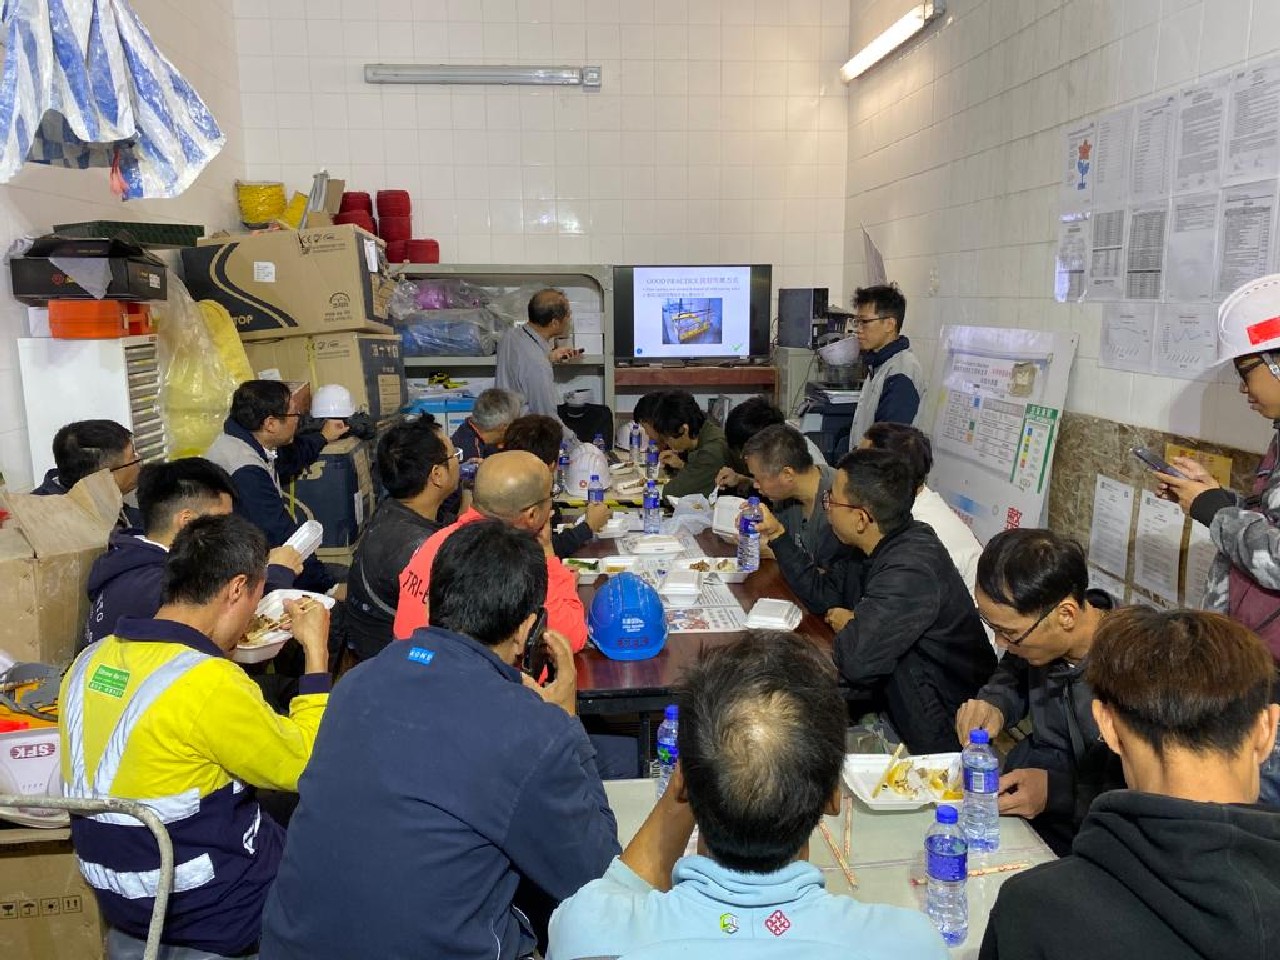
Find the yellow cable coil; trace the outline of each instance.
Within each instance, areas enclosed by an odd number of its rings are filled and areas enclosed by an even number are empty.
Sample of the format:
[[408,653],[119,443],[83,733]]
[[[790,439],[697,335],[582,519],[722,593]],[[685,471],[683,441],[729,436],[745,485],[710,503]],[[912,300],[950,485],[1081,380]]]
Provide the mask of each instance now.
[[280,182],[254,181],[242,181],[236,180],[235,185],[241,221],[249,226],[265,226],[284,215],[286,208],[286,197],[284,184]]

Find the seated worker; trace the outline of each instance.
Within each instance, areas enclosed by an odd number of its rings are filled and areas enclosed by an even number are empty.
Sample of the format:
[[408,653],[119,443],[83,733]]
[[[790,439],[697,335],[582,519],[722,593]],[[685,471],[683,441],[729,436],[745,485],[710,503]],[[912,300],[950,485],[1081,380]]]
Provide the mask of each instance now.
[[520,670],[528,636],[540,618],[548,584],[543,549],[533,534],[499,521],[480,521],[464,525],[439,548],[429,589],[429,623],[348,675],[337,688],[328,722],[300,787],[301,803],[291,822],[285,856],[264,913],[263,960],[348,960],[359,957],[516,958],[530,956],[539,938],[529,918],[531,905],[548,909],[603,873],[618,849],[616,827],[586,734],[576,717],[576,673],[568,640],[551,630],[545,635],[556,672],[544,688]]
[[[106,552],[94,560],[87,584],[90,608],[79,650],[112,634],[120,617],[151,618],[161,606],[167,557],[175,536],[190,522],[200,516],[229,514],[233,512],[234,485],[224,470],[205,458],[194,457],[142,466],[139,476],[137,494],[142,520],[142,533],[118,531],[111,535]],[[291,546],[273,548],[269,553],[266,591],[291,587],[303,562]]]
[[[328,698],[328,613],[322,605],[286,605],[293,633],[305,651],[306,673],[287,717],[274,712],[250,677],[227,656],[243,637],[263,591],[268,546],[260,530],[235,515],[196,517],[175,537],[167,558],[163,603],[153,619],[122,619],[114,634],[81,653],[63,679],[59,701],[62,775],[66,797],[85,799],[120,798],[138,800],[163,818],[174,848],[175,875],[162,938],[174,957],[241,957],[257,951],[264,902],[284,848],[284,831],[258,804],[254,787],[293,791],[308,761]],[[108,960],[141,958],[158,884],[160,857],[152,834],[132,820],[99,814],[71,818],[72,839],[81,872],[94,892],[106,924]]]
[[[61,427],[55,435],[52,445],[55,468],[47,472],[41,485],[31,492],[37,495],[60,495],[66,493],[85,477],[104,469],[109,469],[122,495],[127,496],[137,488],[141,461],[136,452],[132,432],[112,420],[98,419],[74,422]],[[118,530],[139,529],[142,521],[139,510],[126,503],[116,524]]]
[[953,752],[961,748],[953,725],[956,712],[990,676],[997,662],[968,591],[934,531],[910,517],[916,475],[902,458],[884,450],[856,450],[842,458],[825,504],[829,523],[841,542],[861,552],[861,558],[836,560],[824,571],[805,553],[766,507],[759,530],[762,542],[769,542],[788,581],[822,581],[816,592],[839,599],[828,608],[825,619],[835,632],[835,662],[855,695],[865,696],[885,712],[907,748],[914,754]]
[[520,414],[522,405],[519,396],[508,391],[495,388],[489,388],[481,392],[476,399],[472,413],[452,435],[451,441],[460,450],[462,461],[480,460],[501,450],[506,429]]
[[[709,650],[685,674],[679,693],[679,762],[664,793],[632,841],[606,872],[563,903],[552,918],[547,960],[577,960],[589,957],[696,957],[700,958],[837,957],[938,960],[948,957],[943,942],[923,912],[892,906],[865,904],[851,897],[827,893],[822,871],[807,861],[810,837],[824,815],[840,812],[847,715],[829,657],[798,635],[771,631],[750,633],[739,642]],[[699,855],[683,855],[694,826],[699,830]]]
[[[553,471],[555,470],[563,434],[560,421],[534,413],[518,418],[507,430],[506,449],[525,451],[533,454]],[[572,556],[593,539],[609,520],[612,510],[605,504],[588,503],[584,509],[584,520],[550,536],[556,557],[564,558]],[[552,529],[564,523],[558,506],[553,506],[551,521]]]
[[886,422],[873,424],[867,430],[860,444],[861,448],[888,450],[904,457],[917,477],[915,498],[911,510],[913,519],[928,524],[940,539],[972,595],[975,588],[978,561],[983,549],[971,530],[941,496],[927,486],[926,482],[933,466],[932,442],[920,430],[910,425]]
[[927,382],[920,362],[911,350],[910,340],[901,334],[906,312],[906,299],[895,284],[856,289],[854,299],[856,333],[860,349],[860,358],[869,371],[854,416],[849,439],[849,450],[857,449],[864,435],[873,423],[889,422],[915,424],[918,419]]
[[829,496],[835,471],[824,462],[815,462],[801,433],[788,425],[780,424],[764,428],[747,442],[743,452],[748,471],[758,492],[773,504],[773,514],[800,548],[822,566],[827,565],[836,555],[847,552],[831,529],[823,502]]
[[584,607],[578,593],[576,575],[565,567],[555,555],[551,544],[552,476],[547,466],[533,454],[523,451],[504,451],[482,461],[476,476],[474,505],[453,524],[431,535],[414,554],[400,575],[400,589],[393,629],[395,638],[404,639],[428,622],[426,603],[432,572],[432,564],[442,544],[465,525],[485,519],[498,519],[516,528],[536,535],[544,546],[548,579],[546,604],[548,627],[568,638],[575,653],[585,646],[587,635]]
[[971,730],[985,728],[992,737],[1029,719],[1031,730],[1009,753],[1000,782],[999,812],[1025,817],[1058,855],[1065,855],[1093,798],[1104,791],[1125,786],[1116,756],[1102,743],[1092,713],[1093,695],[1086,678],[1086,669],[1095,638],[1112,603],[1106,592],[1088,589],[1088,566],[1084,549],[1075,541],[1044,529],[1014,529],[997,534],[987,545],[979,560],[976,597],[978,610],[1006,654],[986,684],[956,714],[956,734],[965,743]]
[[1067,857],[1010,877],[1001,887],[981,947],[980,958],[1060,958],[1202,960],[1275,957],[1280,943],[1280,815],[1258,804],[1260,765],[1272,750],[1280,711],[1274,686],[1274,664],[1265,644],[1247,628],[1219,614],[1184,610],[1162,612],[1135,605],[1108,615],[1098,630],[1085,675],[1095,694],[1092,711],[1102,737],[1121,758],[1129,789],[1112,791],[1095,800]]
[[665,495],[709,494],[715,490],[715,478],[727,462],[728,449],[722,429],[707,417],[691,393],[684,391],[669,391],[662,396],[653,412],[653,427],[663,449],[661,462],[675,474],[663,487]]
[[[717,474],[716,484],[721,490],[741,496],[750,496],[753,485],[751,477],[742,454],[748,440],[767,427],[786,423],[784,412],[764,396],[756,396],[746,400],[731,409],[726,418],[724,430],[729,452],[729,464]],[[826,466],[826,460],[823,454],[808,436],[801,434],[815,464]]]
[[459,465],[455,447],[429,413],[416,420],[399,423],[387,430],[379,441],[376,456],[379,476],[388,494],[377,507],[355,551],[348,579],[348,594],[344,605],[343,628],[347,645],[359,660],[371,658],[394,639],[392,629],[399,596],[399,575],[424,541],[442,527],[436,520],[442,503],[457,489]]
[[[263,530],[271,547],[282,546],[300,525],[286,510],[280,486],[302,474],[318,458],[324,446],[348,433],[348,425],[342,420],[325,420],[321,431],[294,438],[302,411],[292,409],[292,393],[284,382],[272,380],[250,380],[236,388],[224,429],[204,455],[231,475],[237,491],[235,511]],[[300,589],[323,592],[333,586],[333,579],[316,555],[308,557],[295,584]]]

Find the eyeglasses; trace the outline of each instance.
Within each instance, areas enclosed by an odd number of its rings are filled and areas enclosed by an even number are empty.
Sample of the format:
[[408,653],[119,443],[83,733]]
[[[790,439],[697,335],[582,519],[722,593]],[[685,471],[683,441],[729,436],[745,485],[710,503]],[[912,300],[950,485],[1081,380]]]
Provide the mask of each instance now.
[[1014,647],[1021,645],[1057,608],[1061,604],[1061,600],[1044,611],[1030,627],[1015,637],[1012,632],[1006,628],[999,627],[982,618],[982,622],[1007,646]]
[[523,512],[540,506],[545,503],[549,502],[553,499],[551,494],[548,495],[529,504],[522,508],[519,512]]
[[895,318],[889,315],[877,315],[877,316],[862,318],[855,318],[852,322],[854,326],[860,329],[878,321],[890,320]]
[[109,468],[113,472],[126,469],[137,465],[143,463],[143,458],[137,456],[137,458],[115,467]]
[[822,492],[821,502],[824,509],[829,511],[832,506],[837,506],[852,509],[865,509],[861,505],[843,502],[834,500],[830,490],[827,490]]

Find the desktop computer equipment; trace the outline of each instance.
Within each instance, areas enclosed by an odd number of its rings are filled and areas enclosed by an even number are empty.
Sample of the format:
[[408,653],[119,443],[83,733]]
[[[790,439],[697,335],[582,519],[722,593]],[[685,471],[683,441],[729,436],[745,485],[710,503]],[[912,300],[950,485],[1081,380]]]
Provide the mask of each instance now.
[[829,288],[780,288],[778,292],[778,343],[780,347],[807,348],[813,345],[815,321],[827,319]]

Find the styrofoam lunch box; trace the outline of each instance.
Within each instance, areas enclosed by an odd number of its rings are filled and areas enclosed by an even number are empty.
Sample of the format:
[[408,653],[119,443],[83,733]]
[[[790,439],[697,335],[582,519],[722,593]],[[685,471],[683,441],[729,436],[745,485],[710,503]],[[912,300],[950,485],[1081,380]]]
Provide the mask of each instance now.
[[[273,591],[262,598],[255,610],[255,614],[277,620],[285,614],[284,601],[289,600],[299,600],[305,597],[317,600],[331,610],[337,602],[334,598],[326,595],[297,589],[282,589]],[[232,652],[232,659],[240,663],[259,663],[273,658],[293,634],[285,630],[268,631],[259,643],[250,645],[242,644],[237,645]]]

